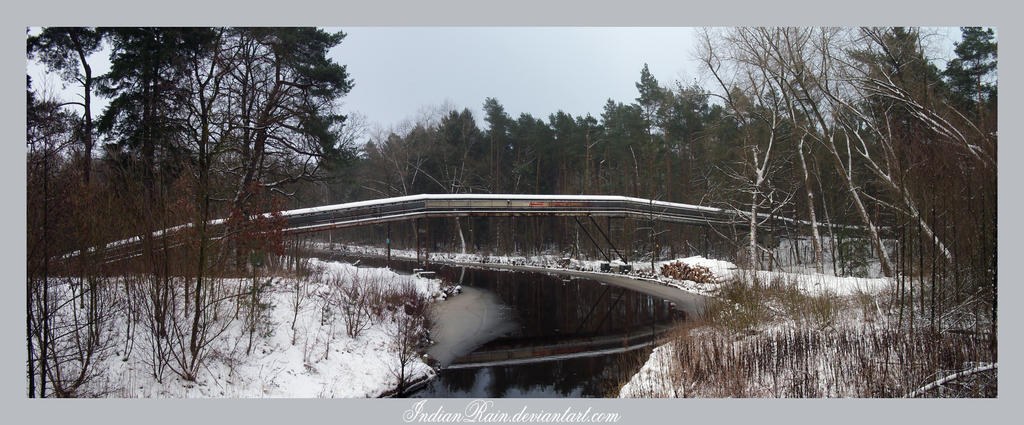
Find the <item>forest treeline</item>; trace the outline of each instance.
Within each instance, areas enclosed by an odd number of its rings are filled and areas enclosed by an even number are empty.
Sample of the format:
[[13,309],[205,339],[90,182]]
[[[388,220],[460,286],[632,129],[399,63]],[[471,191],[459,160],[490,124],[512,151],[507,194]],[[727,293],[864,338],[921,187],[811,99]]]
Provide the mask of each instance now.
[[[992,30],[965,27],[954,58],[942,70],[925,55],[921,31],[913,28],[740,28],[701,31],[697,55],[712,82],[708,88],[695,83],[659,83],[644,64],[637,86],[638,97],[630,104],[608,100],[599,118],[556,112],[542,118],[526,113],[512,118],[494,97],[483,102],[483,129],[469,109],[432,113],[371,137],[342,192],[330,195],[331,200],[436,193],[612,194],[722,207],[746,212],[784,215],[813,223],[800,231],[814,241],[816,268],[823,270],[822,237],[837,241],[834,224],[861,226],[859,234],[879,261],[884,274],[891,276],[903,265],[885,241],[914,241],[906,250],[935,252],[943,263],[973,264],[972,271],[995,269],[997,97],[996,44]],[[753,223],[746,242],[748,258],[761,258],[756,232],[760,223]],[[323,202],[323,196],[310,195],[312,203]]]
[[[996,324],[997,42],[993,30],[965,26],[953,59],[942,68],[925,53],[926,36],[919,28],[738,28],[697,30],[696,56],[709,82],[659,82],[643,64],[633,103],[608,100],[599,116],[508,114],[497,98],[484,99],[482,122],[467,109],[444,108],[372,135],[341,111],[340,99],[356,86],[343,65],[327,54],[345,35],[311,28],[47,28],[27,38],[28,59],[40,61],[77,93],[72,101],[39,90],[27,80],[27,298],[30,389],[68,395],[88,376],[87,339],[102,331],[92,325],[72,327],[80,356],[53,358],[58,345],[50,319],[56,314],[48,279],[56,274],[77,276],[69,296],[89,315],[101,314],[89,292],[110,270],[99,252],[84,251],[72,261],[59,261],[60,255],[143,234],[143,254],[131,260],[131,269],[151,276],[152,284],[141,286],[157,340],[169,337],[162,318],[183,314],[178,372],[192,379],[203,359],[205,308],[217,299],[204,281],[252,265],[251,257],[284,250],[278,220],[252,218],[253,214],[286,208],[421,193],[612,194],[721,207],[748,213],[749,231],[731,235],[735,256],[753,267],[766,267],[765,227],[756,214],[783,215],[810,223],[790,230],[811,241],[814,251],[807,261],[823,272],[827,249],[879,262],[883,274],[897,278],[901,300],[918,301],[933,323],[946,312],[965,307]],[[572,222],[553,219],[542,225],[527,220],[504,227],[485,218],[474,225],[496,227],[491,237],[476,236],[502,251],[523,250],[512,238],[568,237]],[[172,256],[153,231],[192,222],[183,251]],[[435,238],[466,241],[457,218],[453,226],[434,227]],[[111,69],[98,76],[89,61],[107,46]],[[104,112],[92,117],[91,104],[97,95],[110,100]],[[219,216],[232,219],[214,234],[204,223]],[[185,277],[188,284],[179,289],[168,289],[169,276]],[[51,368],[74,362],[77,376]]]

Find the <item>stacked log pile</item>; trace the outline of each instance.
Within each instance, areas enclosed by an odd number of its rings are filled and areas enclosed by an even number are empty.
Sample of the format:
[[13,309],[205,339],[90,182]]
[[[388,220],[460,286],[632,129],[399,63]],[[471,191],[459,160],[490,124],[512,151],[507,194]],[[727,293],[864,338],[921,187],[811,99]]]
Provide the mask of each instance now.
[[697,265],[690,265],[677,261],[665,264],[661,268],[661,274],[667,277],[679,280],[687,280],[699,283],[714,283],[718,282],[718,278],[706,267]]

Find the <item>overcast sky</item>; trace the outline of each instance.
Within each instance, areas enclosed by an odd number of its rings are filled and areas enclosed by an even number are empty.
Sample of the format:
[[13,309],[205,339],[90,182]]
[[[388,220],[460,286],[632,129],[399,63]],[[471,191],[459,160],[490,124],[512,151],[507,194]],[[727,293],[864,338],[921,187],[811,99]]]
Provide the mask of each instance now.
[[495,97],[514,118],[525,111],[542,118],[561,109],[574,115],[592,114],[598,117],[607,98],[629,103],[637,96],[635,84],[645,61],[662,84],[681,79],[689,82],[700,73],[691,58],[694,34],[691,28],[392,28],[355,27],[342,29],[348,37],[330,53],[340,63],[347,65],[356,86],[345,99],[346,109],[359,111],[371,122],[387,125],[415,115],[425,105],[437,105],[447,100],[459,108],[469,107],[479,119],[485,97]]
[[[448,102],[457,108],[469,107],[482,125],[481,106],[486,97],[496,97],[513,118],[525,112],[544,119],[551,113],[562,110],[575,116],[589,113],[598,118],[607,99],[628,103],[637,98],[635,83],[645,62],[663,86],[678,80],[688,82],[702,79],[702,74],[693,58],[695,34],[693,28],[686,28],[472,27],[348,27],[342,29],[348,37],[329,53],[338,63],[346,65],[355,84],[353,90],[342,99],[345,113],[357,112],[365,116],[369,124],[387,127],[416,116],[423,108]],[[60,79],[45,75],[41,66],[30,62],[28,71],[33,77],[33,87],[60,91]],[[930,55],[940,57],[952,55],[953,42],[959,40],[959,29],[949,28],[932,43],[939,48]],[[103,51],[92,61],[95,74],[107,72],[109,51]],[[101,98],[94,102],[94,114],[98,115],[107,102]],[[69,87],[62,95],[68,99],[78,91]]]

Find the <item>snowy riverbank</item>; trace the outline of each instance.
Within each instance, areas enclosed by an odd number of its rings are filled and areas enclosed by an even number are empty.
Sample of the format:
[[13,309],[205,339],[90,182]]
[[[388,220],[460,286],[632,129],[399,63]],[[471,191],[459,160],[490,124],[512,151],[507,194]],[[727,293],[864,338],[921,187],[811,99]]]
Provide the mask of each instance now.
[[[673,286],[714,296],[724,282],[731,281],[750,285],[755,281],[768,288],[764,291],[789,292],[790,300],[761,299],[755,302],[763,307],[762,316],[753,328],[743,329],[741,333],[711,325],[682,328],[665,343],[655,348],[640,369],[620,390],[619,397],[714,397],[727,396],[776,397],[794,394],[787,385],[812,385],[816,388],[800,388],[795,394],[814,394],[830,396],[849,396],[853,394],[835,374],[833,359],[850,354],[837,347],[816,347],[809,359],[803,359],[805,366],[814,368],[814,382],[801,382],[795,372],[784,367],[775,370],[769,381],[718,383],[711,384],[691,379],[693,371],[679,365],[689,356],[706,348],[695,341],[714,341],[737,356],[726,360],[731,363],[743,363],[742,354],[734,353],[759,352],[764,344],[776,344],[794,336],[810,335],[820,330],[812,326],[825,326],[833,330],[854,330],[868,333],[886,328],[885,317],[873,306],[856,305],[852,300],[859,296],[872,301],[891,288],[892,280],[887,278],[840,277],[805,270],[801,272],[742,270],[730,262],[692,257],[677,260],[687,265],[707,267],[720,280],[716,283],[698,283],[690,281],[672,281]],[[814,300],[825,300],[814,307],[807,307],[799,304],[813,304]],[[746,309],[750,306],[726,306],[731,309]],[[816,312],[796,310],[816,308],[823,310]],[[722,389],[734,384],[742,388]],[[816,320],[828,321],[828,323],[808,323]],[[741,374],[736,373],[728,376],[734,379]],[[730,364],[721,368],[727,370],[734,365]],[[727,311],[726,316],[737,313]],[[771,355],[781,355],[778,350]]]
[[[758,280],[766,282],[779,279],[798,284],[801,289],[809,293],[830,293],[840,295],[848,295],[861,291],[874,292],[886,287],[891,280],[883,277],[839,277],[829,273],[815,273],[802,266],[790,266],[771,271],[760,270],[756,272]],[[655,282],[705,296],[713,295],[720,284],[714,282],[704,283],[669,278],[660,274],[661,267],[669,263],[678,262],[692,266],[706,267],[721,281],[731,279],[738,273],[745,273],[732,262],[705,258],[701,256],[690,256],[654,262],[655,272],[651,273],[650,262],[636,262],[629,276]],[[540,267],[553,270],[570,270],[600,273],[601,260],[583,260],[554,254],[525,256],[519,255],[489,255],[468,253],[430,252],[430,260],[436,262],[490,264]],[[332,244],[317,242],[312,245],[315,249],[322,249],[345,254],[381,257],[387,254],[385,248],[354,245]],[[391,256],[412,261],[417,258],[415,250],[391,249]],[[779,252],[789,252],[790,246],[784,243]],[[878,272],[870,275],[877,276]],[[615,275],[620,273],[607,273]]]
[[[761,288],[751,287],[751,274],[733,280],[733,286],[725,286],[704,322],[679,327],[662,345],[655,348],[640,368],[620,389],[619,398],[683,397],[916,397],[921,395],[944,397],[994,397],[997,380],[993,354],[986,335],[972,331],[988,325],[964,323],[959,318],[943,316],[933,323],[923,311],[916,311],[913,302],[900,308],[892,279],[841,278],[813,273],[756,272]],[[960,378],[958,384],[945,389],[941,383]]]
[[[248,335],[240,320],[234,320],[214,342],[202,371],[193,383],[164,370],[162,381],[156,378],[141,337],[144,330],[138,329],[133,354],[124,360],[125,327],[122,322],[113,324],[111,339],[117,342],[97,369],[101,375],[91,383],[88,393],[113,397],[230,397],[234,398],[257,397],[378,397],[392,392],[399,386],[397,349],[393,343],[402,310],[385,312],[382,320],[370,320],[357,337],[347,336],[343,317],[326,319],[327,309],[322,301],[328,288],[322,283],[334,278],[347,283],[354,278],[366,285],[386,285],[391,291],[410,287],[423,296],[434,300],[442,296],[439,280],[400,275],[388,269],[374,268],[361,269],[349,264],[311,259],[310,266],[318,275],[310,276],[304,285],[297,285],[295,278],[274,278],[265,304],[268,309],[264,324],[247,355]],[[431,377],[435,372],[417,356],[405,366],[405,382],[414,382]],[[298,312],[294,310],[296,290],[301,291]],[[229,279],[225,284],[242,284],[241,280]]]

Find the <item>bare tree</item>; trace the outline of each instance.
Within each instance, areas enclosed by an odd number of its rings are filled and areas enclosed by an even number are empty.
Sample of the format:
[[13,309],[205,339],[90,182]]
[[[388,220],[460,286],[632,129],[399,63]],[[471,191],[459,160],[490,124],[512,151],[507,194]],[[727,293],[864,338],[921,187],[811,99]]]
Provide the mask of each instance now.
[[397,356],[389,362],[389,369],[391,373],[398,381],[398,393],[404,392],[408,384],[410,367],[417,358],[419,344],[423,330],[422,316],[404,314],[399,312],[396,316],[389,332],[391,339],[391,347]]
[[[848,91],[833,69],[843,48],[839,43],[843,31],[831,28],[819,28],[811,30],[792,29],[778,30],[765,29],[751,30],[736,30],[762,41],[758,44],[765,54],[765,69],[772,70],[777,74],[773,78],[785,99],[786,110],[793,125],[800,130],[798,150],[803,170],[807,171],[802,145],[807,136],[824,147],[840,176],[866,228],[879,259],[884,275],[891,276],[892,270],[878,230],[862,199],[862,190],[854,176],[854,160],[851,150],[849,135],[839,122],[845,117],[832,101]],[[805,178],[809,203],[814,201]],[[809,119],[798,119],[797,112],[804,117]]]
[[112,221],[101,212],[72,209],[91,202],[99,203],[102,199],[92,191],[73,191],[81,186],[72,181],[78,177],[65,155],[75,141],[70,130],[75,120],[60,109],[59,102],[43,94],[43,101],[36,103],[34,93],[30,92],[27,125],[27,182],[32,189],[27,194],[28,214],[27,218],[28,240],[26,302],[29,387],[29,397],[41,396],[74,397],[101,372],[95,366],[106,357],[112,344],[108,324],[114,308],[114,289],[98,281],[101,277],[95,267],[97,257],[103,254],[84,256],[78,260],[74,271],[57,255],[79,245],[78,237],[70,234],[77,225],[89,223],[96,226],[95,232],[104,232]]
[[[788,201],[789,195],[778,191],[770,181],[778,168],[778,161],[773,155],[778,148],[778,139],[782,137],[783,112],[783,99],[777,89],[771,85],[765,67],[761,65],[765,63],[763,46],[754,44],[750,40],[742,41],[735,37],[745,37],[744,33],[716,37],[708,28],[700,34],[700,46],[698,56],[705,68],[714,78],[723,92],[717,96],[725,101],[731,116],[737,123],[741,132],[741,146],[743,150],[739,169],[730,169],[725,172],[739,183],[736,189],[750,198],[745,210],[748,229],[748,265],[753,269],[757,269],[760,252],[757,240],[757,228],[767,220],[761,212],[772,209],[770,216]],[[784,199],[774,199],[781,194]]]
[[375,177],[371,182],[373,186],[363,186],[383,196],[406,195],[414,193],[414,189],[423,172],[423,168],[427,160],[426,150],[434,136],[429,133],[433,131],[422,122],[407,122],[399,128],[388,130],[379,129],[364,148],[368,161],[368,174]]
[[822,274],[824,270],[824,258],[816,211],[816,203],[805,151],[812,147],[806,143],[809,137],[804,115],[798,112],[798,96],[791,81],[800,75],[803,70],[802,56],[796,58],[797,54],[804,52],[810,40],[811,31],[804,28],[757,28],[752,38],[765,40],[760,47],[767,49],[762,66],[771,84],[783,96],[786,117],[799,134],[796,138],[796,154],[799,159],[811,235],[816,271]]
[[371,318],[371,293],[372,289],[362,278],[359,273],[353,273],[346,279],[339,279],[335,281],[335,288],[331,288],[336,292],[334,300],[336,306],[342,313],[345,320],[346,334],[352,338],[357,338],[372,325]]

